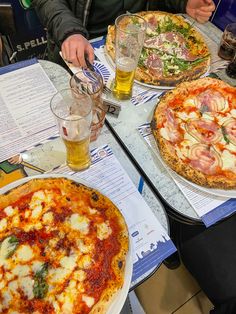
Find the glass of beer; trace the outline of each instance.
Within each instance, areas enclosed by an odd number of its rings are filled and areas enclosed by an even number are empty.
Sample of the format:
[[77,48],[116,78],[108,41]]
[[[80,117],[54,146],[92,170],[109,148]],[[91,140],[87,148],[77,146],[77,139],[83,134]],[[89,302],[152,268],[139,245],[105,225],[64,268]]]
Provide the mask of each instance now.
[[232,23],[227,25],[222,36],[220,45],[218,53],[219,57],[220,57],[226,60],[231,60],[234,58],[236,47],[236,23]]
[[75,90],[68,88],[60,91],[52,97],[50,105],[52,111],[56,119],[60,135],[66,147],[67,159],[67,164],[73,171],[79,171],[88,168],[91,163],[89,146],[90,140],[90,131],[92,119],[92,101],[89,95],[82,93],[78,94]]
[[145,38],[147,24],[145,20],[141,17],[137,15],[129,14],[125,14],[118,17],[115,22],[116,32],[115,57],[116,70],[114,86],[113,90],[113,94],[115,98],[123,100],[131,98],[135,72],[137,65],[141,52]]
[[82,69],[76,73],[71,77],[70,82],[70,87],[76,90],[78,94],[85,92],[91,97],[93,103],[91,132],[90,141],[96,140],[100,133],[105,121],[105,117],[106,113],[105,107],[103,103],[102,94],[104,85],[102,76],[98,73],[87,69]]

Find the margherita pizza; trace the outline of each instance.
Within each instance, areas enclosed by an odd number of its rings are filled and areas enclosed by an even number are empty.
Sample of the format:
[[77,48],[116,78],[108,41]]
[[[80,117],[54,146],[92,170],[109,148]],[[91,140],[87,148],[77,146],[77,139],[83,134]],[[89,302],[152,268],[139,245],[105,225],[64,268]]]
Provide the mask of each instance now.
[[[207,72],[210,64],[210,52],[202,37],[183,17],[169,13],[156,11],[139,12],[137,15],[141,16],[146,20],[148,25],[144,44],[135,74],[135,80],[152,85],[170,86],[174,86],[178,83],[198,78],[202,75]],[[113,60],[115,59],[115,26],[109,26],[106,44],[106,50]],[[136,23],[134,16],[133,22]]]
[[105,313],[118,290],[122,288],[124,280],[124,272],[128,247],[128,233],[126,224],[120,212],[109,199],[93,189],[64,178],[49,178],[45,179],[34,179],[0,196],[0,313],[70,314],[77,313]]
[[155,109],[153,119],[151,126],[162,157],[172,169],[187,179],[193,182],[203,186],[222,189],[232,189],[236,188],[236,88],[233,87],[219,80],[210,78],[203,78],[195,81],[182,83],[172,91],[167,93],[161,100]]

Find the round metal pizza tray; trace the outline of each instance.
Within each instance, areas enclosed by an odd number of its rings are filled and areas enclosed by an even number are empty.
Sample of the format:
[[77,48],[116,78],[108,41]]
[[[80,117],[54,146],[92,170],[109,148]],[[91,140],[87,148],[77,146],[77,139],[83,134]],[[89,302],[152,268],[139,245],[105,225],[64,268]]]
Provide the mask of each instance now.
[[[132,250],[132,246],[130,236],[129,238],[129,249],[126,260],[126,264],[124,278],[124,283],[122,288],[118,291],[109,307],[109,308],[106,314],[119,314],[124,304],[128,294],[130,287],[132,276],[133,269],[132,254],[131,255]],[[54,178],[63,177],[85,185],[92,188],[98,189],[82,179],[79,179],[69,175],[57,174],[43,174],[41,175],[31,176],[20,179],[9,184],[0,189],[0,194],[6,193],[8,191],[22,184],[31,180],[31,179],[42,178]],[[102,191],[98,191],[100,192],[105,195]]]

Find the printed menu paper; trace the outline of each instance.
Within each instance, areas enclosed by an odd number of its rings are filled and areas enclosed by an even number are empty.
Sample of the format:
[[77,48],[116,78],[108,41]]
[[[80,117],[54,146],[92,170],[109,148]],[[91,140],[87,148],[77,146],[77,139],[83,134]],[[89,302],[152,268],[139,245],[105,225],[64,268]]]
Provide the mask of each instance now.
[[150,126],[150,122],[145,124],[141,125],[138,129],[140,133],[144,139],[152,149],[162,164],[167,170],[170,175],[174,181],[180,189],[190,204],[207,227],[211,226],[220,220],[230,215],[236,211],[236,199],[217,196],[211,195],[198,189],[192,184],[188,182],[173,171],[165,164],[161,157],[157,146],[154,138],[151,131]]
[[14,155],[57,134],[57,130],[53,116],[50,109],[50,98],[57,92],[54,86],[41,66],[36,59],[29,60],[13,64],[0,68],[0,139],[0,161],[4,161]]
[[133,272],[132,281],[132,286],[134,286],[143,279],[147,277],[163,260],[176,251],[176,249],[166,232],[157,219],[121,165],[108,146],[106,145],[95,149],[91,151],[92,161],[92,166],[88,169],[82,172],[72,172],[67,166],[63,166],[52,171],[52,173],[61,173],[73,176],[77,179],[85,180],[89,186],[96,188],[109,197],[114,202],[124,215],[132,241]]

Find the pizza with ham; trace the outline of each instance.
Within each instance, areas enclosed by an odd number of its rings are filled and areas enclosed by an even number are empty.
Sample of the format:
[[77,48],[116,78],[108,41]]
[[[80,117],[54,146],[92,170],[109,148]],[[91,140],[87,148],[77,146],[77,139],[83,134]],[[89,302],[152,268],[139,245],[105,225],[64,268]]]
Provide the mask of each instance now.
[[[135,80],[151,85],[159,86],[174,86],[178,83],[198,78],[207,72],[210,64],[210,52],[202,37],[183,17],[169,13],[156,11],[139,12],[137,15],[141,16],[146,20],[147,24],[146,38],[144,44],[135,74]],[[112,59],[115,60],[115,26],[109,26],[105,47],[107,52]],[[136,23],[135,16],[132,23]]]
[[154,111],[151,127],[162,157],[167,164],[180,175],[189,180],[197,184],[211,188],[226,189],[236,189],[236,88],[229,85],[217,79],[209,78],[203,78],[190,82],[183,82],[173,90],[164,95]]
[[15,188],[0,196],[0,313],[70,314],[105,313],[116,294],[123,286],[127,252],[129,247],[127,226],[122,215],[115,205],[106,197],[97,191],[65,178],[46,178],[42,179],[33,179],[26,183]]

